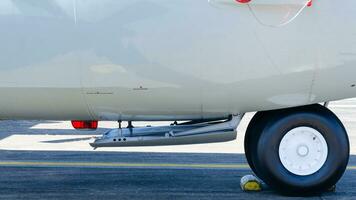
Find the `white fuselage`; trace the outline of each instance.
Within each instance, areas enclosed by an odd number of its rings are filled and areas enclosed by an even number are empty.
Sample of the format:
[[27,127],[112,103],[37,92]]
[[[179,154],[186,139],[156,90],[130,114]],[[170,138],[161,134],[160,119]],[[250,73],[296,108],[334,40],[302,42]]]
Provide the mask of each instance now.
[[356,32],[356,0],[337,1],[327,0],[314,1],[313,6],[303,8],[306,0],[252,0],[250,5],[238,3],[234,0],[42,0],[0,0],[0,119],[56,119],[60,120],[81,119],[112,120],[170,120],[224,117],[232,114],[297,106],[352,97],[356,96]]

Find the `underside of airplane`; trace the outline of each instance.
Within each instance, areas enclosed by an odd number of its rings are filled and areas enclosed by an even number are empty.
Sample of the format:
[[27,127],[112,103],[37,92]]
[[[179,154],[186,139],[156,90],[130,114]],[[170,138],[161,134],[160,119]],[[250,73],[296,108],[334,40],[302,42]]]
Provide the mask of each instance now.
[[[236,130],[245,113],[257,112],[250,123],[245,135],[245,151],[247,160],[254,173],[270,186],[284,193],[310,194],[324,191],[336,184],[346,170],[349,157],[349,143],[346,131],[340,120],[326,106],[319,103],[356,97],[356,25],[355,20],[356,0],[344,0],[341,5],[331,0],[316,1],[306,0],[132,0],[1,0],[0,5],[0,26],[5,28],[0,29],[0,119],[16,119],[71,120],[74,128],[82,130],[92,130],[98,128],[98,121],[128,121],[130,126],[109,131],[89,145],[95,148],[108,147],[193,144],[231,141],[236,139]],[[157,127],[133,127],[132,121],[172,121],[172,125]]]

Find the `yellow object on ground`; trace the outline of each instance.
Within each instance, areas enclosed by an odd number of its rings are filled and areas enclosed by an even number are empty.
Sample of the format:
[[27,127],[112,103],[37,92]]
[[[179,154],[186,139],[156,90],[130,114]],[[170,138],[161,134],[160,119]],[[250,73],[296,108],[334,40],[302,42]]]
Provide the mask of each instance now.
[[242,176],[240,183],[241,189],[244,191],[248,191],[246,192],[253,191],[261,191],[262,189],[262,181],[256,177],[252,175],[247,175],[243,177]]

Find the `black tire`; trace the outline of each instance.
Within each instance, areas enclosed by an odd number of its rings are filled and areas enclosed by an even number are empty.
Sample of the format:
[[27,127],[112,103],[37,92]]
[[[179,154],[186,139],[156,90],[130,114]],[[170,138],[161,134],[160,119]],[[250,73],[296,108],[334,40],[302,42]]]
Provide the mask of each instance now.
[[[249,149],[250,161],[256,174],[266,183],[270,186],[288,195],[305,195],[316,194],[326,190],[336,184],[345,171],[348,163],[349,155],[349,140],[345,129],[340,120],[328,109],[320,105],[307,106],[276,111],[271,115],[274,117],[261,117],[268,120],[264,122],[263,128],[256,133],[253,137],[248,138],[255,150]],[[283,165],[279,156],[279,146],[284,135],[291,130],[302,126],[310,127],[320,132],[328,145],[328,153],[326,161],[318,171],[310,175],[302,176],[294,174],[287,170]]]
[[249,123],[248,127],[247,127],[244,139],[244,146],[245,156],[248,163],[252,171],[254,172],[256,176],[260,177],[261,175],[256,169],[252,161],[251,153],[256,149],[257,141],[257,137],[259,134],[263,129],[266,124],[267,120],[267,117],[271,114],[267,112],[257,112],[253,117]]
[[263,180],[264,174],[264,173],[263,169],[257,168],[256,168],[254,164],[256,157],[254,155],[256,151],[258,143],[259,138],[264,129],[268,122],[272,120],[274,117],[278,116],[279,110],[275,110],[273,111],[265,111],[257,112],[250,122],[246,131],[244,143],[245,153],[246,159],[251,169],[257,177],[258,177]]

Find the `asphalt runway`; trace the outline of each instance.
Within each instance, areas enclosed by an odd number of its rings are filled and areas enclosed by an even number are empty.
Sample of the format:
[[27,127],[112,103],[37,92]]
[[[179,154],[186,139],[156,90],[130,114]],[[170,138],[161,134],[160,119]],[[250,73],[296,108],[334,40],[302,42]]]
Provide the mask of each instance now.
[[[238,140],[226,143],[197,145],[186,145],[174,147],[153,147],[104,149],[92,150],[88,144],[92,137],[100,134],[111,128],[118,126],[114,123],[103,123],[98,131],[92,132],[79,132],[70,128],[68,122],[40,121],[0,121],[0,199],[87,199],[228,199],[302,199],[302,197],[288,197],[282,196],[271,189],[266,188],[261,192],[243,192],[240,188],[240,177],[252,173],[247,165],[243,152],[243,134],[249,120],[253,114],[248,114],[239,128]],[[351,152],[349,166],[344,176],[338,184],[335,192],[327,192],[317,197],[308,197],[308,199],[356,199],[356,106],[356,100],[352,99],[332,103],[331,108],[340,118],[344,123],[350,136]]]

